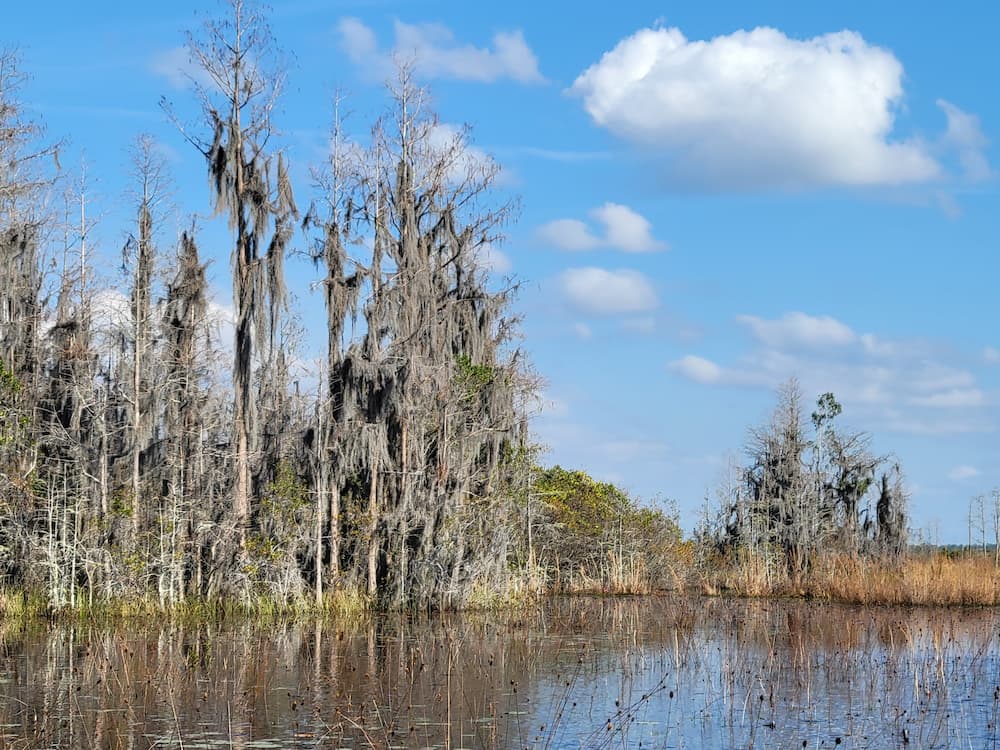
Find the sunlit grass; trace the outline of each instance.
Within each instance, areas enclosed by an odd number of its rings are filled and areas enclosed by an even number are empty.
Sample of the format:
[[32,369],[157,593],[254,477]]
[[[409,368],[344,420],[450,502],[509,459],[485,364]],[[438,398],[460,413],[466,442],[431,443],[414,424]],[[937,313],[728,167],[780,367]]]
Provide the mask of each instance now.
[[952,557],[940,554],[921,556],[912,555],[899,560],[884,560],[838,555],[823,556],[810,569],[796,579],[778,574],[762,561],[746,561],[720,568],[702,576],[701,589],[708,594],[725,593],[742,596],[791,596],[867,605],[991,606],[1000,605],[1000,571],[993,559],[980,556]]

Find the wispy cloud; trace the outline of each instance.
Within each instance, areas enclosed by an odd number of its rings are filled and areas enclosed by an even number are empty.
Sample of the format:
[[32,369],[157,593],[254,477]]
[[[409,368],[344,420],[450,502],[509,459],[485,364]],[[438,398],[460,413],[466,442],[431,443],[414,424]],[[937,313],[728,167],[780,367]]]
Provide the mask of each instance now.
[[184,90],[196,84],[209,88],[213,83],[207,73],[192,60],[191,55],[187,47],[179,46],[154,53],[149,64],[150,71],[167,82],[174,90]]
[[986,432],[995,429],[989,399],[972,371],[940,360],[933,347],[916,341],[898,341],[869,334],[859,334],[835,318],[796,312],[771,320],[746,315],[737,317],[737,322],[751,330],[755,345],[727,365],[692,353],[670,362],[667,369],[676,375],[700,384],[772,389],[792,377],[799,379],[807,395],[830,391],[884,429],[917,434],[948,434]]
[[779,348],[795,346],[812,347],[841,346],[853,343],[857,338],[856,334],[846,325],[829,316],[813,316],[800,312],[790,312],[776,320],[767,320],[749,315],[738,316],[737,321],[747,327],[758,341],[769,346]]
[[947,130],[942,139],[945,147],[956,154],[965,178],[974,182],[984,181],[994,176],[994,171],[989,164],[985,152],[990,142],[983,133],[978,117],[963,111],[950,102],[940,99],[936,102],[946,115],[947,121]]
[[480,47],[460,43],[449,28],[441,24],[408,24],[398,20],[394,24],[395,44],[389,49],[380,49],[375,32],[358,18],[349,17],[341,19],[336,28],[341,48],[352,62],[380,79],[392,74],[395,58],[413,62],[415,70],[421,75],[429,79],[441,78],[488,83],[506,79],[529,84],[543,83],[545,79],[539,71],[537,57],[529,46],[520,30],[494,33],[491,47]]
[[969,465],[960,465],[953,468],[948,475],[949,479],[959,482],[980,476],[980,470],[973,466]]
[[712,361],[696,355],[687,355],[671,363],[668,367],[670,370],[698,383],[709,384],[719,383],[723,380],[724,374],[722,368]]
[[609,151],[578,151],[526,146],[517,146],[513,147],[505,147],[496,151],[535,158],[551,161],[565,163],[581,163],[607,160],[613,158],[613,153]]

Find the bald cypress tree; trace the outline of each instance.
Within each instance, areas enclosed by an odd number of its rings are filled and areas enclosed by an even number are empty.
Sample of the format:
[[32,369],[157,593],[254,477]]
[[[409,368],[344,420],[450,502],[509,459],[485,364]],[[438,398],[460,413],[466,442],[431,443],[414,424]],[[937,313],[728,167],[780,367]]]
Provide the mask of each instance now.
[[49,182],[44,169],[44,157],[55,154],[57,147],[40,145],[41,127],[26,117],[19,95],[25,80],[15,53],[0,48],[0,565],[12,565],[11,573],[25,562],[23,530],[31,523],[31,484],[38,462],[38,422],[36,413],[43,366],[40,342],[43,311],[41,250],[43,218],[39,205]]
[[216,211],[227,216],[233,239],[232,262],[235,321],[233,376],[234,394],[233,438],[236,468],[233,495],[233,517],[243,541],[251,514],[257,429],[253,371],[259,350],[272,348],[285,295],[283,272],[285,251],[292,234],[296,210],[283,156],[271,150],[272,114],[282,87],[283,76],[276,64],[277,54],[263,9],[248,0],[229,0],[226,17],[206,24],[201,38],[189,37],[189,51],[207,83],[195,83],[208,130],[207,136],[184,134],[206,159],[211,193]]
[[[339,522],[334,549],[346,579],[385,606],[453,607],[465,603],[478,585],[495,591],[504,584],[512,521],[510,498],[518,456],[526,436],[520,402],[525,386],[519,355],[512,342],[517,323],[508,312],[510,289],[491,290],[481,259],[511,214],[512,204],[494,198],[497,164],[470,152],[464,133],[453,133],[440,125],[405,68],[394,88],[392,114],[373,128],[371,147],[363,154],[356,152],[350,169],[335,163],[323,236],[316,255],[326,269],[325,287],[330,331],[326,395],[329,443],[327,453]],[[348,250],[359,237],[372,249],[366,258],[351,257]],[[347,323],[358,313],[364,320],[352,337]]]
[[[204,396],[200,381],[203,375],[202,353],[198,343],[199,334],[203,334],[207,308],[205,268],[191,233],[183,233],[177,252],[177,272],[167,288],[162,325],[165,395],[164,431],[166,444],[162,483],[165,488],[164,514],[171,518],[179,546],[189,554],[180,555],[176,549],[171,551],[180,562],[174,567],[166,566],[163,577],[167,582],[163,596],[172,600],[182,598],[185,592],[186,577],[190,576],[195,594],[202,594],[201,560],[203,556],[197,528],[212,519],[208,474],[210,463],[198,460],[205,427]],[[184,570],[184,563],[189,563],[192,570]]]
[[130,469],[131,520],[133,533],[140,530],[145,512],[141,501],[143,476],[142,455],[150,446],[155,426],[156,406],[153,378],[154,342],[155,329],[152,312],[153,279],[156,262],[154,232],[159,214],[166,199],[169,179],[164,161],[157,153],[155,141],[147,134],[138,137],[131,151],[136,209],[135,227],[123,249],[123,265],[130,270],[130,324],[127,328],[127,351],[125,355],[130,361],[130,382],[127,389],[128,414],[128,446]]

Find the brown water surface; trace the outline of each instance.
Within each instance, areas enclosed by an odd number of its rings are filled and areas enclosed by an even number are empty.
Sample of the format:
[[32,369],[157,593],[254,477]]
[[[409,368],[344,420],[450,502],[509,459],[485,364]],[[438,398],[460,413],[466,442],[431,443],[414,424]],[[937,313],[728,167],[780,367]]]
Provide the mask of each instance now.
[[385,616],[360,624],[322,622],[261,625],[249,622],[209,625],[149,624],[122,629],[62,626],[22,631],[0,627],[0,748],[484,748],[1000,748],[1000,643],[994,610],[908,610],[786,602],[674,598],[576,599],[552,600],[528,615],[444,615],[428,617]]

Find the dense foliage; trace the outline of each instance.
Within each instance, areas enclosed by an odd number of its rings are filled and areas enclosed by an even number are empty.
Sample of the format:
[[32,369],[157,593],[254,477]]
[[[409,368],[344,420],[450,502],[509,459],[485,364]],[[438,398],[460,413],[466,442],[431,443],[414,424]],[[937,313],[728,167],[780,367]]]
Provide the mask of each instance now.
[[684,561],[686,554],[676,516],[658,508],[640,505],[614,484],[594,480],[583,471],[572,471],[556,466],[546,470],[538,470],[532,489],[536,505],[532,513],[532,552],[548,580],[558,589],[597,588],[608,591],[639,591],[672,586],[678,581],[677,567]]
[[[513,289],[490,278],[482,261],[511,215],[511,204],[492,188],[498,167],[466,147],[466,133],[445,134],[405,66],[391,89],[391,105],[364,143],[347,141],[336,122],[329,163],[317,165],[310,210],[301,218],[273,121],[283,81],[265,15],[252,2],[230,0],[227,14],[188,38],[188,50],[200,73],[191,81],[202,119],[184,123],[168,102],[163,107],[182,135],[204,158],[210,188],[205,202],[226,218],[230,229],[234,310],[232,349],[219,344],[193,222],[172,252],[161,247],[170,179],[155,143],[143,136],[133,148],[134,219],[121,255],[125,295],[110,292],[94,264],[85,180],[74,190],[42,136],[17,99],[22,77],[15,54],[0,53],[0,583],[38,590],[56,608],[121,598],[142,597],[166,606],[195,596],[321,603],[331,594],[394,607],[460,607],[476,594],[504,595],[518,576],[531,462],[526,424],[533,385],[517,347],[517,325],[508,308]],[[305,393],[293,382],[294,332],[284,284],[285,255],[299,238],[316,262],[327,308],[328,351],[316,394]],[[50,208],[54,195],[64,195],[64,219]]]

